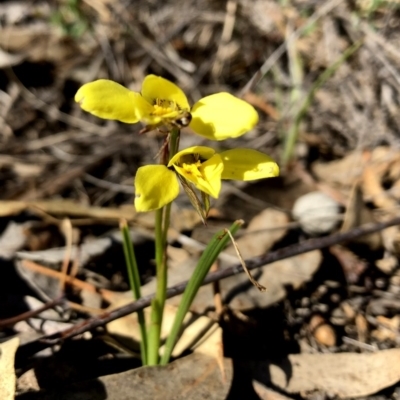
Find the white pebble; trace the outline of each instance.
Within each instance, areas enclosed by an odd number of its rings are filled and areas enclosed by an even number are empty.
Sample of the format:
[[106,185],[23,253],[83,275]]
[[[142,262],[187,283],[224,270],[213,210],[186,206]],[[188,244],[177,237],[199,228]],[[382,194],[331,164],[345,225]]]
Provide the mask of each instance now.
[[298,198],[294,204],[292,212],[293,218],[299,222],[303,231],[312,236],[319,236],[332,232],[338,224],[340,211],[340,204],[323,192],[312,192]]

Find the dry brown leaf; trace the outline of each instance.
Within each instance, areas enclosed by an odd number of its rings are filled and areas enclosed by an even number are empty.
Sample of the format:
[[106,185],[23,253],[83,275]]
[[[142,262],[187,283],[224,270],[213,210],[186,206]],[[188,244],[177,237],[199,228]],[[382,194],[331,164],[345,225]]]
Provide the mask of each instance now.
[[365,166],[362,176],[361,186],[364,196],[368,201],[372,201],[376,207],[388,210],[392,210],[396,209],[397,204],[396,200],[391,197],[383,187],[382,184],[383,184],[382,179],[384,173],[388,168],[390,164],[386,162],[384,171],[377,171],[376,164],[369,164]]
[[190,256],[189,252],[185,249],[172,246],[168,246],[167,249],[167,253],[169,261],[169,265],[168,263],[169,268],[173,269],[185,262],[189,261],[190,257]]
[[352,306],[347,302],[346,301],[341,303],[340,307],[343,311],[347,319],[350,321],[354,320],[355,316],[356,316],[356,312]]
[[201,219],[199,215],[196,210],[188,208],[182,208],[178,209],[173,209],[171,217],[171,227],[175,229],[175,230],[179,232],[192,230],[197,225],[201,223]]
[[[391,255],[399,256],[400,254],[400,231],[399,226],[394,226],[387,228],[381,232],[382,237],[383,241],[384,247],[389,253]],[[387,219],[386,216],[385,219]]]
[[[233,371],[231,361],[227,359],[223,359],[223,372],[221,371],[219,361],[212,357],[196,353],[180,359],[164,367],[151,367],[137,369],[131,372],[129,381],[131,385],[130,396],[129,398],[133,400],[138,399],[168,400],[169,399],[180,400],[197,400],[203,398],[219,400],[226,398],[230,388]],[[112,378],[108,380],[112,383]],[[123,382],[127,382],[126,378]]]
[[19,201],[0,201],[0,217],[16,215],[27,210],[33,211],[38,210],[45,213],[57,216],[66,216],[78,218],[109,219],[116,220],[125,219],[129,221],[133,220],[136,215],[136,212],[133,206],[122,206],[119,208],[106,208],[87,206],[75,202],[70,200],[61,200],[38,201],[29,202]]
[[371,170],[374,175],[379,178],[383,176],[394,162],[399,159],[399,152],[392,149],[388,146],[381,146],[368,153],[368,151],[362,152],[358,150],[352,152],[340,159],[326,163],[324,162],[315,162],[312,167],[313,172],[319,180],[342,191],[347,193],[363,175],[365,169]]
[[[364,204],[363,196],[359,182],[356,182],[351,190],[346,206],[346,210],[343,222],[341,228],[342,233],[366,223],[376,222],[370,209]],[[372,234],[363,236],[355,241],[357,242],[367,244],[373,249],[379,249],[382,245],[382,237],[380,231]]]
[[261,400],[290,400],[292,399],[282,394],[275,391],[254,380],[253,382],[253,386],[255,391]]
[[366,199],[373,202],[376,207],[392,212],[397,209],[397,202],[390,192],[385,189],[384,186],[385,177],[389,177],[395,181],[398,179],[399,171],[399,157],[400,153],[388,147],[376,147],[372,152],[364,152],[366,162],[361,179],[361,186],[365,200]]
[[[62,278],[62,274],[58,271],[50,267],[46,267],[29,260],[17,260],[16,267],[17,271],[20,275],[37,294],[45,301],[49,301],[62,295],[59,283]],[[97,297],[96,288],[91,284],[67,275],[66,279],[66,283],[80,290],[88,292]]]
[[[259,283],[268,289],[264,292],[260,292],[254,288],[251,284],[244,288],[234,297],[230,303],[231,307],[240,310],[250,309],[256,307],[267,307],[285,298],[287,292],[286,288],[291,287],[296,290],[300,288],[304,283],[309,281],[318,269],[322,258],[320,251],[316,250],[311,252],[306,253],[293,257],[275,262],[265,266],[257,270],[253,270],[252,273]],[[237,291],[237,286],[243,286],[246,276],[241,276],[240,281],[229,278],[221,282],[221,289],[224,297],[229,296],[229,291]],[[261,273],[258,276],[257,272]]]
[[353,186],[355,182],[362,174],[364,162],[363,155],[360,151],[355,151],[342,158],[343,159],[333,161],[328,163],[316,162],[312,165],[312,171],[319,180],[337,188],[348,190]]
[[334,255],[338,261],[340,263],[347,281],[349,284],[353,284],[359,281],[360,277],[364,272],[367,268],[367,262],[358,258],[353,252],[346,248],[342,246],[338,245],[334,245],[329,248],[330,253]]
[[377,329],[372,331],[371,334],[373,337],[380,341],[391,340],[393,341],[400,336],[398,332],[400,325],[400,316],[396,314],[393,318],[389,318],[382,316],[377,316],[376,319],[380,325],[379,325]]
[[249,103],[257,107],[263,111],[275,121],[279,120],[280,115],[278,109],[273,106],[266,101],[265,99],[258,95],[254,93],[250,92],[246,92],[242,99],[246,100]]
[[[270,250],[275,243],[284,237],[287,231],[286,227],[289,221],[288,215],[280,211],[270,208],[268,208],[259,213],[252,219],[243,235],[236,240],[236,242],[241,254],[244,259],[261,255]],[[223,252],[229,254],[236,255],[235,249],[231,245]]]
[[4,51],[0,48],[0,68],[4,68],[13,66],[18,64],[22,61],[24,57],[21,55],[16,54],[18,55],[8,53]]
[[233,372],[232,363],[230,359],[223,358],[223,373],[221,370],[218,361],[211,357],[200,354],[192,354],[186,357],[181,358],[165,366],[144,367],[130,370],[117,374],[106,375],[89,381],[70,383],[66,386],[49,391],[30,393],[29,400],[59,400],[61,392],[64,399],[100,399],[137,400],[149,399],[154,400],[197,400],[201,399],[216,400],[225,399],[230,391]]
[[0,46],[4,49],[11,52],[24,52],[31,47],[33,42],[40,40],[43,38],[48,38],[50,34],[50,28],[45,24],[33,24],[30,26],[9,26],[5,29],[4,29],[0,38]]
[[0,257],[4,259],[10,259],[15,256],[15,253],[25,245],[27,238],[25,234],[25,230],[28,224],[18,224],[12,221],[10,221],[6,228],[2,233],[0,237]]
[[[225,399],[230,391],[233,373],[232,360],[225,358],[220,362],[213,357],[195,353],[175,361],[165,366],[145,367],[130,370],[117,374],[106,375],[90,380],[71,382],[62,386],[58,385],[53,389],[33,392],[29,393],[29,399],[34,400],[48,400],[71,399],[118,399],[141,400],[145,399],[160,400],[216,400]],[[28,383],[30,390],[35,389],[35,383]]]
[[[35,62],[46,61],[58,63],[69,61],[77,54],[79,42],[77,41],[66,40],[59,33],[56,27],[50,25],[45,23],[36,22],[36,23],[13,26],[8,26],[2,30],[2,35],[0,35],[0,47],[9,52],[16,53],[22,58]],[[95,45],[92,41],[88,41],[88,44]]]
[[46,165],[34,164],[30,163],[14,162],[12,166],[13,171],[18,177],[26,179],[27,178],[39,177],[40,176],[44,173],[46,169]]
[[[186,316],[183,324],[184,328],[183,332],[176,345],[172,354],[174,357],[178,357],[189,349],[212,357],[216,357],[222,354],[222,330],[216,322],[205,316],[197,316],[189,312]],[[120,340],[123,345],[132,350],[137,350],[140,339],[140,331],[136,312],[113,321],[107,324],[107,332]],[[176,313],[177,307],[167,304],[163,316],[163,320],[161,336],[164,341],[170,332]],[[109,310],[122,306],[132,300],[117,293],[107,292],[107,300],[112,302]],[[150,319],[150,310],[148,307],[145,311],[146,318]]]
[[30,391],[39,391],[40,387],[36,377],[35,370],[32,368],[25,372],[20,376],[19,377],[17,381],[17,392],[22,393]]
[[249,22],[263,33],[267,35],[271,34],[284,36],[285,28],[285,16],[282,8],[274,1],[259,0],[250,2],[246,1],[242,1],[240,2],[244,12],[249,16]]
[[384,258],[377,260],[375,264],[381,271],[388,275],[391,275],[393,271],[397,268],[398,264],[398,258],[394,256],[390,255],[385,255]]
[[[79,246],[73,245],[71,249],[71,259],[78,259],[80,266],[84,265],[93,257],[103,254],[108,248],[112,246],[112,237],[101,237],[90,241],[88,241]],[[65,247],[59,247],[55,248],[51,248],[46,250],[30,251],[19,251],[16,253],[18,258],[25,259],[49,265],[56,265],[62,262],[64,258],[66,250]]]
[[355,318],[355,323],[357,331],[358,339],[361,342],[366,342],[368,331],[368,322],[365,317],[361,314],[357,314]]
[[14,399],[16,384],[16,378],[14,368],[14,360],[16,351],[19,345],[20,340],[16,337],[5,342],[0,344],[0,398],[3,400],[12,400]]
[[327,354],[297,354],[291,355],[279,365],[269,365],[269,371],[272,383],[289,393],[311,392],[316,390],[321,391],[331,396],[336,396],[343,398],[367,396],[394,384],[400,380],[400,349],[391,349],[368,354],[347,353]]

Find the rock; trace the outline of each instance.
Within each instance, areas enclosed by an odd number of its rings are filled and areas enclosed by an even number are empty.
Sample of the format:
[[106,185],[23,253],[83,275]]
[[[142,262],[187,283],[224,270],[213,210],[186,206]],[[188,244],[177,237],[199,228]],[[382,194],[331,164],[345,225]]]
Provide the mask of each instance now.
[[299,222],[301,227],[304,232],[312,236],[318,236],[330,233],[334,230],[338,223],[340,211],[340,204],[323,192],[312,192],[298,198],[295,203],[292,212],[293,218]]

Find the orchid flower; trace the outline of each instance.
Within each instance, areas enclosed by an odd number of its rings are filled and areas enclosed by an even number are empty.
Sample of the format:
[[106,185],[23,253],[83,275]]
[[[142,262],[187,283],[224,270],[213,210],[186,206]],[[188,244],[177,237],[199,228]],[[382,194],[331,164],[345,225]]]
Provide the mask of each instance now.
[[255,109],[248,103],[226,92],[217,93],[202,98],[191,107],[185,94],[178,86],[164,78],[153,75],[147,75],[144,79],[140,93],[132,91],[113,81],[102,79],[91,82],[82,86],[75,95],[75,99],[80,105],[82,109],[100,118],[119,121],[132,124],[141,122],[150,127],[157,127],[163,125],[177,124],[181,127],[188,125],[194,132],[208,139],[215,140],[222,140],[239,137],[254,127],[258,121],[258,115]]

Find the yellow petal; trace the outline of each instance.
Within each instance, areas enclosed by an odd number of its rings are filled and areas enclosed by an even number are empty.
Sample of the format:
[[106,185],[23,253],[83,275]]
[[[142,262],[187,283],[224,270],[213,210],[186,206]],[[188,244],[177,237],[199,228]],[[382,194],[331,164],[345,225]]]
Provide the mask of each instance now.
[[175,173],[163,165],[149,165],[138,168],[135,178],[135,191],[136,195],[135,200],[135,207],[138,212],[144,212],[159,209],[172,201],[179,195],[179,184]]
[[199,182],[198,188],[204,192],[215,198],[218,198],[221,187],[221,175],[223,171],[224,167],[220,154],[216,154],[201,165],[200,170],[205,178],[204,181]]
[[75,101],[79,103],[82,109],[98,117],[105,119],[116,120],[127,123],[135,123],[139,121],[142,115],[151,112],[152,107],[147,101],[143,99],[141,95],[132,91],[113,81],[101,79],[84,85],[79,89],[75,96]]
[[258,123],[258,115],[255,109],[248,103],[228,93],[218,93],[203,98],[193,106],[191,111],[192,119],[190,126],[197,134],[212,140],[224,140],[228,138],[237,138],[253,128]]
[[145,77],[142,86],[142,96],[153,105],[156,99],[171,101],[177,104],[179,108],[185,110],[189,110],[190,108],[187,98],[183,91],[176,85],[168,80],[158,76],[153,75],[149,75]]
[[171,166],[175,164],[179,164],[180,160],[183,159],[183,156],[188,155],[199,155],[201,159],[206,160],[210,158],[215,154],[215,150],[209,147],[203,146],[194,146],[185,149],[179,152],[174,156],[173,156],[169,162],[168,166]]
[[218,197],[221,187],[221,176],[224,166],[221,158],[217,153],[208,160],[204,162],[199,166],[195,163],[191,164],[186,164],[182,166],[174,164],[174,169],[188,181],[194,184],[197,189],[206,193],[215,198]]
[[272,158],[258,151],[251,149],[233,149],[220,153],[223,161],[224,167],[222,174],[222,179],[229,179],[246,181],[272,177],[275,177],[279,175],[279,168]]

